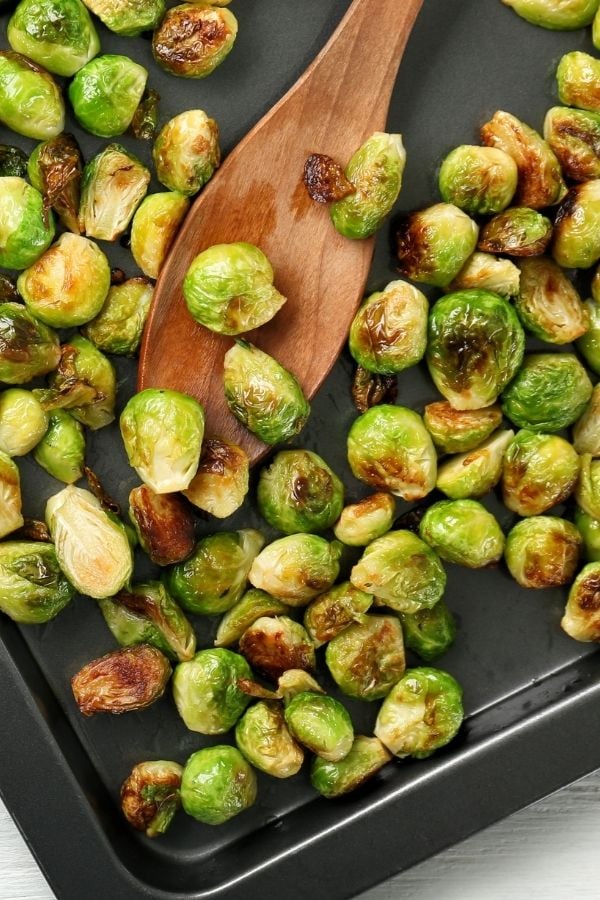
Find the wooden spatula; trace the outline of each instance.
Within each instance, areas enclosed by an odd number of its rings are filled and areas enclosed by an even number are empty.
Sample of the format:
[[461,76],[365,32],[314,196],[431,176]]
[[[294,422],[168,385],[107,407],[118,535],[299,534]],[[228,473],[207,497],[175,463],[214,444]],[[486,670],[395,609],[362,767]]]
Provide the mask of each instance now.
[[301,180],[305,159],[312,153],[325,153],[344,164],[369,135],[385,128],[390,97],[405,44],[423,0],[355,0],[328,43],[297,83],[238,145],[194,203],[161,271],[141,349],[138,379],[139,390],[151,387],[173,388],[196,397],[206,409],[207,433],[234,441],[244,447],[254,463],[269,449],[235,420],[226,404],[222,383],[223,355],[233,342],[194,323],[182,297],[182,282],[195,255],[213,244],[240,241],[252,242],[264,251],[275,269],[275,285],[289,300],[270,323],[245,336],[295,374],[309,399],[315,394],[332,367],[347,336],[349,325],[363,293],[374,248],[373,240],[353,241],[336,234],[325,206],[311,201]]

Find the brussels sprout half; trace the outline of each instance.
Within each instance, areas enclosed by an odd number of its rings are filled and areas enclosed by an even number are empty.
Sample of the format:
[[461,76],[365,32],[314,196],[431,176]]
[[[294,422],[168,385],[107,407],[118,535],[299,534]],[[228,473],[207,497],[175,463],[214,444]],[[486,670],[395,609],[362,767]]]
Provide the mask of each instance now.
[[293,737],[301,744],[323,759],[334,762],[341,760],[350,752],[354,738],[354,732],[350,715],[342,704],[332,697],[310,691],[301,691],[285,704],[285,721]]
[[22,506],[19,469],[9,456],[0,451],[0,539],[24,525],[22,513]]
[[495,517],[478,502],[472,499],[441,500],[427,509],[420,523],[419,532],[421,539],[434,549],[443,560],[472,568],[480,568],[494,564],[502,557],[504,546],[504,535]]
[[0,177],[0,266],[9,269],[24,269],[35,262],[51,243],[55,232],[53,215],[44,216],[43,199],[40,193],[22,178],[13,176]]
[[565,176],[571,180],[580,182],[600,178],[600,114],[588,111],[583,111],[565,107],[554,107],[547,111],[544,123],[544,137],[558,158]]
[[578,566],[583,541],[576,527],[571,523],[561,518],[550,516],[533,516],[517,523],[507,535],[505,557],[509,571],[518,583],[524,587],[540,589],[565,585],[572,581]]
[[173,695],[178,712],[189,729],[204,734],[221,734],[233,727],[251,700],[238,686],[239,679],[252,679],[252,672],[246,660],[240,655],[224,648],[200,650],[190,661],[180,663],[176,668],[173,677]]
[[363,623],[366,619],[366,613],[373,603],[374,597],[354,587],[348,580],[332,587],[312,601],[306,609],[304,617],[304,625],[309,634],[314,645],[318,647],[331,640],[355,623]]
[[214,643],[217,647],[234,645],[238,642],[244,633],[256,620],[266,616],[286,615],[290,612],[290,608],[279,600],[263,591],[251,588],[223,615],[218,627]]
[[136,263],[145,275],[154,279],[158,277],[170,247],[189,207],[189,200],[175,192],[154,193],[144,199],[134,215],[131,227],[130,244],[131,252]]
[[346,695],[356,698],[369,701],[381,699],[387,695],[393,686],[402,676],[405,670],[405,657],[401,623],[396,616],[365,615],[360,623],[350,625],[328,643],[326,651],[326,663],[335,682]]
[[535,25],[554,30],[573,30],[589,25],[592,21],[598,5],[597,0],[501,0],[506,5],[513,8],[515,12],[527,21]]
[[167,122],[163,127],[156,139],[153,150],[153,157],[158,180],[171,191],[190,196],[198,192],[209,180],[220,163],[219,130],[215,120],[208,117],[204,111],[197,109],[184,111]]
[[67,484],[71,484],[83,477],[83,469],[85,461],[85,438],[82,425],[65,410],[57,409],[49,413],[47,431],[35,448],[33,453],[35,461],[53,477]]
[[572,51],[562,56],[559,62],[556,73],[559,100],[566,105],[596,112],[600,112],[600,61],[589,54],[579,51]]
[[80,0],[21,0],[8,22],[7,37],[12,48],[51,72],[69,78],[97,54],[100,48],[100,42],[88,11]]
[[551,220],[536,210],[525,207],[512,207],[496,215],[482,227],[477,249],[491,253],[501,253],[516,257],[537,256],[545,251],[552,239],[552,224]]
[[83,335],[100,350],[109,354],[132,356],[138,351],[153,295],[153,284],[146,277],[135,277],[110,287],[99,313],[81,329]]
[[165,8],[165,0],[84,0],[85,4],[103,23],[110,30],[118,34],[126,36],[136,36],[142,32],[151,30],[158,26],[164,14]]
[[145,90],[148,74],[146,69],[126,56],[113,54],[105,54],[95,58],[78,71],[70,85],[68,92],[75,116],[82,127],[89,132],[97,136],[108,138],[117,136],[126,131],[131,122]]
[[74,697],[80,712],[87,717],[99,713],[108,713],[117,714],[144,709],[162,697],[171,674],[171,667],[166,657],[157,649],[145,644],[119,649],[90,662],[72,677],[71,685]]
[[514,435],[513,430],[498,430],[486,441],[474,450],[451,457],[440,464],[436,485],[440,491],[453,500],[482,497],[497,484],[501,477],[504,454]]
[[126,230],[138,206],[145,195],[150,181],[150,172],[138,159],[119,144],[110,144],[100,153],[86,164],[83,175],[80,211],[80,228],[89,236],[99,240],[114,241]]
[[196,752],[188,759],[183,772],[181,787],[181,799],[183,808],[186,813],[201,822],[211,825],[222,824],[252,806],[256,798],[257,789],[256,777],[252,768],[237,748],[225,745],[219,745],[204,748]]
[[493,147],[484,147],[463,145],[456,148],[443,160],[439,174],[439,187],[442,198],[445,202],[453,204],[471,215],[490,214],[497,213],[509,206],[517,187],[518,171],[514,159],[503,150]]
[[179,563],[187,558],[193,552],[195,543],[195,521],[190,508],[178,494],[156,494],[146,484],[132,490],[129,495],[129,517],[135,529],[140,546],[155,564],[163,566]]
[[450,284],[446,286],[446,290],[450,292],[473,289],[480,289],[497,293],[509,301],[519,293],[520,272],[516,265],[510,260],[496,257],[489,253],[475,252],[466,262],[464,266]]
[[502,480],[503,501],[507,508],[522,516],[538,515],[545,512],[555,505],[564,501],[570,496],[576,484],[579,472],[579,457],[574,448],[564,439],[557,435],[550,435],[521,429],[516,435],[509,445],[504,456]]
[[260,552],[253,561],[248,577],[252,585],[278,598],[291,606],[306,606],[310,600],[332,587],[339,573],[339,558],[341,554],[341,545],[335,541],[330,543],[320,536],[309,534],[293,534],[272,542]]
[[389,531],[392,526],[396,510],[396,503],[393,497],[389,493],[378,492],[364,498],[356,503],[344,507],[338,520],[334,525],[334,533],[336,538],[343,543],[350,546],[366,546],[372,541]]
[[183,3],[168,10],[161,23],[154,32],[152,44],[153,55],[157,63],[168,72],[177,76],[191,78],[204,78],[211,74],[224,60],[232,50],[237,34],[238,24],[234,15],[228,10],[204,4]]
[[48,427],[48,416],[33,393],[19,388],[13,388],[0,393],[0,451],[11,457],[24,455],[31,451],[44,436]]
[[183,769],[177,762],[158,760],[138,763],[122,785],[120,790],[121,808],[126,819],[136,829],[145,832],[146,836],[152,838],[165,833],[169,827],[174,816],[181,804],[180,795],[180,788]]
[[473,410],[455,410],[448,401],[439,401],[427,405],[424,410],[423,417],[425,426],[431,435],[436,446],[442,453],[461,453],[475,449],[493,433],[502,422],[502,412],[500,406],[496,404],[483,409]]
[[249,459],[245,451],[235,444],[216,438],[210,438],[203,441],[199,465],[196,473],[189,486],[183,493],[194,506],[218,518],[225,518],[233,514],[243,503],[249,488]]
[[433,608],[420,610],[415,613],[400,613],[400,619],[402,624],[405,646],[416,653],[424,660],[428,662],[435,659],[446,651],[454,642],[457,629],[456,622],[452,613],[444,601],[440,599]]
[[476,248],[479,230],[477,224],[455,205],[446,203],[440,203],[431,207],[402,217],[396,235],[396,248],[401,273],[413,281],[426,283],[439,287],[446,287],[459,273]]
[[378,738],[357,735],[349,752],[343,759],[337,762],[327,761],[318,756],[314,758],[311,768],[311,784],[320,794],[327,798],[334,798],[347,793],[357,788],[377,773],[392,757],[388,751]]
[[13,131],[30,138],[42,141],[60,134],[64,130],[65,110],[63,98],[59,87],[49,73],[31,60],[16,51],[0,51],[0,120]]
[[592,393],[592,384],[584,368],[573,353],[539,353],[527,355],[520,370],[503,394],[502,407],[504,414],[519,427],[542,432],[555,432],[574,423],[584,411]]
[[570,590],[561,625],[564,631],[571,637],[582,642],[600,641],[600,563],[593,562],[587,564],[576,577]]
[[286,671],[292,669],[302,669],[313,671],[316,666],[315,648],[305,628],[285,615],[259,617],[249,626],[239,640],[239,649],[253,669],[275,681]]
[[572,187],[559,208],[555,221],[552,253],[557,263],[565,268],[589,268],[600,259],[600,179],[594,179]]
[[[60,569],[53,544],[41,542],[7,541],[0,544],[0,610],[16,622],[27,624],[39,624],[47,622],[54,618],[72,599],[74,591]],[[2,460],[0,456],[0,494],[2,491]],[[0,528],[4,516],[0,513]]]
[[276,778],[288,778],[298,773],[304,760],[304,752],[292,737],[286,725],[283,710],[278,703],[260,701],[248,709],[236,725],[235,736],[237,746],[249,762],[258,769]]
[[587,332],[589,321],[588,312],[573,284],[559,266],[550,259],[540,257],[520,260],[519,267],[521,272],[520,291],[515,300],[515,307],[522,324],[535,336],[547,342],[560,345],[572,342]]

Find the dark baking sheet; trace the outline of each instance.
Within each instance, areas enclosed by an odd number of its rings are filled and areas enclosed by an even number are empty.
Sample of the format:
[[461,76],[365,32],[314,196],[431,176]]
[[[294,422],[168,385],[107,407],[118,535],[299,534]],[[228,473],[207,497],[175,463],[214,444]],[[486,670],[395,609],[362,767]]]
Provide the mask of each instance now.
[[[597,767],[600,732],[598,670],[595,649],[568,639],[558,627],[565,598],[562,591],[526,592],[502,569],[474,572],[449,565],[447,600],[461,623],[456,644],[439,662],[464,685],[467,719],[459,738],[428,761],[391,763],[364,789],[334,803],[322,800],[310,789],[306,771],[284,783],[260,775],[257,806],[225,826],[210,829],[180,814],[165,838],[151,842],[125,825],[117,805],[119,784],[138,760],[163,757],[184,761],[194,749],[223,741],[187,732],[168,696],[144,713],[85,719],[76,711],[69,688],[69,677],[91,658],[113,649],[114,643],[93,601],[80,598],[49,625],[20,629],[3,617],[0,622],[0,790],[60,900],[119,898],[261,897],[273,889],[287,898],[347,898]],[[390,112],[389,129],[403,133],[409,158],[398,211],[436,201],[435,171],[441,159],[454,145],[476,141],[478,126],[498,108],[508,109],[540,129],[545,110],[554,103],[553,70],[563,51],[591,48],[588,32],[553,33],[527,26],[497,0],[426,0],[403,61]],[[232,6],[240,21],[240,35],[232,56],[211,78],[198,82],[168,78],[153,65],[147,39],[121,40],[100,28],[103,50],[128,54],[151,68],[151,82],[162,93],[161,121],[186,108],[201,107],[218,119],[227,151],[282,94],[319,50],[350,3],[345,0],[238,0]],[[345,480],[349,501],[367,492],[348,472],[343,437],[356,414],[349,399],[350,359],[344,354],[314,402],[312,417],[299,445],[318,450]],[[89,463],[122,503],[137,479],[126,463],[115,424],[89,439]],[[20,461],[26,515],[42,516],[46,498],[61,488],[27,458]],[[420,409],[436,395],[423,369],[417,366],[399,377],[399,402]],[[386,232],[381,233],[368,286],[377,289],[396,276]],[[230,522],[199,522],[199,533],[246,525],[264,528],[250,502]],[[119,409],[133,390],[135,365],[115,358],[120,380]],[[376,710],[368,704],[349,703],[357,730],[371,730]],[[134,274],[130,258],[118,245],[104,245],[113,263]],[[200,647],[212,641],[213,621],[195,618]],[[492,495],[485,500],[507,529],[513,516]],[[77,131],[87,159],[106,143]],[[121,141],[148,161],[148,146],[125,138]],[[0,142],[15,142],[15,136],[0,127]],[[152,572],[140,556],[137,576]],[[16,138],[29,151],[34,143]]]

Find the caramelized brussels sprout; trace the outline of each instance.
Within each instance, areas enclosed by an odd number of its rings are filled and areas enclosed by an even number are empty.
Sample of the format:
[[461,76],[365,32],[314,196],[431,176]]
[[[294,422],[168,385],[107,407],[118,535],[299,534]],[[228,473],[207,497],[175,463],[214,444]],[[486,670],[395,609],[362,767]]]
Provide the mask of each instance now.
[[583,543],[583,554],[587,562],[596,562],[600,561],[600,522],[578,508],[575,510],[574,521],[575,525],[581,536]]
[[497,213],[509,206],[517,187],[518,173],[517,166],[513,158],[503,150],[495,147],[484,147],[463,145],[456,148],[443,160],[439,173],[439,189],[443,200],[456,206],[472,215]]
[[278,703],[260,701],[248,709],[236,725],[235,736],[237,746],[249,762],[258,769],[276,778],[288,778],[298,773],[304,760],[304,752],[292,737],[286,725],[283,710]]
[[439,287],[446,287],[459,273],[476,248],[478,236],[478,225],[454,204],[440,203],[431,207],[402,217],[396,235],[396,249],[401,273],[413,281],[426,283]]
[[[6,541],[0,544],[0,610],[16,622],[27,624],[40,624],[50,621],[71,601],[74,591],[60,569],[53,545],[43,542]],[[0,527],[4,517],[0,512]],[[0,474],[2,467],[2,461],[0,457]]]
[[146,277],[135,277],[110,287],[102,307],[97,315],[81,329],[84,336],[103,352],[118,355],[134,355],[138,350],[146,320],[149,312],[153,294],[153,285]]
[[252,806],[256,798],[257,788],[254,771],[237,748],[226,745],[218,745],[204,748],[194,753],[188,760],[183,772],[181,788],[181,799],[183,808],[186,813],[201,822],[211,825],[220,825]]
[[575,492],[575,499],[583,511],[595,519],[600,519],[600,460],[593,459],[590,454],[582,454],[580,458],[580,473]]
[[579,472],[579,458],[577,453],[567,441],[557,435],[550,435],[521,429],[508,446],[504,457],[502,479],[503,503],[512,511],[522,516],[540,515],[555,505],[564,501],[570,496],[576,484]]
[[480,568],[494,564],[502,557],[504,546],[504,535],[495,517],[478,502],[472,499],[441,500],[427,509],[420,523],[419,532],[421,539],[434,549],[443,560],[472,568]]
[[71,484],[83,477],[83,468],[85,460],[85,438],[82,425],[65,410],[57,409],[49,414],[47,431],[35,448],[33,453],[35,461],[53,477],[67,484]]
[[143,644],[138,646],[113,651],[100,658],[91,661],[72,677],[71,685],[75,700],[81,713],[87,717],[101,712],[119,714],[145,708],[158,700],[163,694],[171,674],[171,667],[165,656],[157,649],[148,645]]
[[544,123],[544,137],[557,157],[566,177],[577,182],[600,178],[600,115],[594,112],[577,110],[567,107],[554,107],[547,111]]
[[595,457],[600,456],[600,385],[596,385],[593,390],[590,401],[580,418],[578,419],[573,428],[573,445],[578,454],[588,453]]
[[138,763],[122,785],[120,790],[121,808],[126,819],[136,829],[145,832],[147,837],[153,838],[167,831],[175,814],[181,805],[180,788],[183,769],[177,762],[158,760]]
[[527,21],[535,25],[554,30],[573,30],[589,25],[592,21],[598,5],[596,0],[501,0],[506,5],[513,8],[515,12]]
[[144,199],[134,215],[131,227],[130,246],[134,260],[145,275],[154,279],[158,277],[170,247],[189,207],[189,200],[176,192],[163,192],[149,195]]
[[272,542],[257,555],[252,564],[248,577],[252,585],[271,594],[291,606],[304,606],[315,597],[329,589],[335,581],[339,572],[339,558],[341,554],[341,546],[336,540],[330,543],[320,536],[309,534],[293,534]]
[[10,269],[23,269],[35,262],[51,243],[55,233],[53,216],[44,217],[43,202],[41,194],[21,177],[7,176],[0,179],[0,266]]
[[370,608],[374,600],[373,596],[355,588],[350,582],[346,581],[334,586],[311,602],[306,609],[304,617],[304,625],[313,643],[317,648],[340,634],[351,625],[364,622],[366,618],[365,614]]
[[499,404],[476,410],[455,410],[448,401],[439,401],[427,405],[424,410],[423,418],[425,426],[431,435],[435,445],[443,453],[462,453],[475,449],[484,441],[502,424],[502,412]]
[[535,431],[555,432],[574,423],[584,411],[592,393],[592,385],[585,370],[575,355],[568,353],[540,353],[527,355],[521,368],[503,395],[502,411],[515,425]]
[[11,176],[24,178],[27,174],[28,163],[27,156],[21,148],[12,145],[0,144],[0,177],[4,177]]
[[332,697],[310,691],[304,691],[295,695],[285,706],[285,721],[293,737],[301,744],[323,759],[336,762],[344,758],[350,751],[354,738],[354,732],[350,715],[342,704]]
[[60,134],[64,130],[65,110],[63,98],[59,87],[50,74],[43,68],[19,53],[12,51],[0,51],[0,121],[13,131],[26,137],[42,141]]
[[148,74],[146,69],[126,56],[113,54],[105,54],[95,58],[78,71],[70,85],[68,92],[75,116],[82,127],[93,135],[108,138],[118,136],[126,131],[131,122],[145,90]]
[[246,630],[257,620],[264,617],[285,615],[290,612],[290,608],[279,600],[263,591],[251,588],[225,613],[219,624],[214,643],[217,647],[234,645],[238,642]]
[[570,343],[586,333],[589,322],[588,313],[575,287],[560,267],[550,259],[540,257],[520,260],[519,267],[521,272],[520,291],[515,300],[515,307],[522,324],[535,336],[549,343],[560,344]]
[[79,216],[80,190],[83,168],[83,162],[81,152],[76,140],[72,135],[62,134],[37,145],[30,157],[27,169],[31,184],[42,193],[46,216],[50,208],[54,209],[61,221],[68,230],[76,234],[80,234]]
[[164,125],[156,139],[153,150],[153,157],[158,180],[171,191],[190,196],[195,194],[209,181],[220,162],[219,129],[215,120],[208,117],[204,111],[197,109],[185,111],[174,117]]
[[48,425],[48,416],[33,393],[19,388],[11,388],[0,393],[0,451],[11,457],[24,455],[31,451],[45,435]]
[[497,484],[501,477],[504,454],[514,435],[513,430],[498,430],[486,441],[474,450],[451,457],[439,465],[436,487],[451,499],[478,498],[483,496]]
[[145,195],[150,181],[150,172],[137,158],[118,144],[110,144],[86,165],[83,174],[80,214],[80,224],[83,231],[89,236],[100,240],[115,241],[127,228],[138,206]]
[[600,563],[593,562],[587,564],[576,577],[571,587],[561,624],[562,629],[571,637],[582,642],[600,641]]
[[24,55],[49,71],[58,75],[69,77],[73,75],[96,55],[100,48],[100,41],[88,12],[81,0],[21,0],[8,22],[7,31],[8,41],[14,50]]
[[235,724],[246,708],[251,699],[238,687],[238,679],[252,679],[252,673],[248,664],[242,656],[227,649],[220,648],[199,651],[190,661],[180,663],[175,670],[173,678],[173,695],[178,712],[190,730],[204,734],[221,734],[229,730]]
[[177,494],[156,494],[146,484],[132,490],[129,495],[129,517],[135,528],[140,545],[144,551],[155,564],[162,566],[178,563],[186,559],[193,552],[195,544],[195,527],[194,518],[189,508]]
[[543,253],[548,246],[552,237],[552,221],[536,210],[525,207],[512,207],[496,215],[483,226],[477,249],[492,253],[501,253],[516,257],[538,256]]
[[396,502],[391,494],[378,492],[364,498],[356,503],[344,507],[337,522],[334,526],[334,533],[336,538],[343,543],[350,546],[365,546],[391,529],[396,509]]
[[350,625],[328,643],[326,653],[326,662],[333,679],[343,692],[349,696],[368,701],[381,699],[387,695],[392,687],[402,676],[405,670],[405,658],[401,624],[397,617],[365,615],[360,623]]
[[520,272],[516,265],[510,260],[496,257],[489,253],[475,252],[467,261],[453,281],[446,287],[447,291],[452,292],[473,289],[481,289],[499,294],[509,301],[519,293]]
[[321,795],[327,798],[335,798],[356,789],[377,773],[381,767],[391,760],[392,756],[378,738],[357,735],[349,752],[343,759],[337,762],[327,761],[318,756],[314,758],[311,768],[311,784]]
[[95,431],[113,422],[116,396],[116,373],[110,361],[87,340],[83,336],[76,335],[61,349],[61,358],[56,371],[49,377],[49,389],[36,391],[36,395],[46,410],[51,411],[60,408],[67,408],[78,421]]
[[253,669],[274,680],[290,669],[304,669],[312,671],[316,668],[315,648],[305,628],[285,615],[260,617],[249,626],[240,638],[239,649]]
[[405,646],[417,654],[424,660],[428,662],[433,660],[445,652],[453,644],[456,634],[456,622],[452,613],[441,598],[432,608],[419,610],[415,613],[400,613],[400,618],[403,630]]
[[232,49],[237,35],[238,25],[236,18],[230,11],[204,4],[183,3],[168,10],[161,23],[154,32],[152,44],[153,55],[157,63],[168,72],[177,76],[191,78],[203,78],[211,74],[224,60]]
[[576,527],[566,520],[552,516],[534,516],[516,523],[507,536],[505,554],[506,563],[511,574],[520,585],[527,588],[543,588],[560,586],[571,583],[577,569],[582,546],[582,539]]
[[600,258],[600,179],[594,179],[572,187],[559,208],[555,221],[553,249],[554,260],[564,268],[591,268]]
[[600,374],[600,303],[592,299],[585,302],[588,317],[589,325],[587,332],[578,339],[576,343],[577,350],[580,352],[589,368],[596,374]]
[[600,61],[589,54],[579,51],[572,51],[562,56],[559,62],[556,73],[559,99],[563,104],[591,111],[600,112]]
[[0,539],[24,525],[22,513],[22,507],[19,469],[9,456],[0,451],[0,508]]
[[152,30],[160,23],[165,11],[165,0],[84,0],[85,4],[103,23],[109,30],[124,36],[136,36],[142,32]]
[[203,442],[199,466],[195,475],[187,489],[183,492],[187,499],[196,507],[218,518],[225,518],[233,514],[243,503],[249,488],[249,460],[245,451],[235,444],[216,438],[209,438]]

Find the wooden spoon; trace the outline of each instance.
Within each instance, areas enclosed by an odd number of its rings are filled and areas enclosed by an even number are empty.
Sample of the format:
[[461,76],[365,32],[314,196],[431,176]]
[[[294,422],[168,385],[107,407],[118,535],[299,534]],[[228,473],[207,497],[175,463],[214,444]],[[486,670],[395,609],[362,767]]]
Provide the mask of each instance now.
[[205,407],[208,432],[243,445],[253,463],[269,449],[236,421],[226,405],[222,381],[223,355],[233,342],[202,327],[191,318],[182,296],[182,281],[195,255],[213,244],[240,241],[252,242],[264,251],[275,269],[275,286],[289,299],[279,313],[266,325],[245,336],[295,374],[309,399],[314,395],[333,366],[346,339],[350,322],[362,297],[374,249],[374,240],[353,241],[342,237],[334,230],[326,206],[311,201],[302,182],[304,161],[312,153],[325,153],[344,164],[372,132],[384,130],[392,91],[403,50],[423,0],[355,0],[324,49],[288,93],[238,145],[194,203],[162,269],[157,285],[140,355],[138,388],[171,388],[195,396]]

